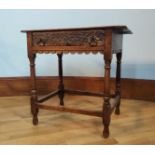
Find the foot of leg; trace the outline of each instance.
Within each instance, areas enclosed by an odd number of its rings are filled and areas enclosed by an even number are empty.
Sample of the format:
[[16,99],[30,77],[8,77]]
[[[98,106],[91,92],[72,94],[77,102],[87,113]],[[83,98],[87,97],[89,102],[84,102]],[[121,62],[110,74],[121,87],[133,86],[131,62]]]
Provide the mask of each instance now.
[[116,115],[119,115],[120,113],[120,108],[118,107],[116,107],[115,112]]
[[108,138],[109,136],[109,127],[104,126],[103,135],[104,138]]
[[103,126],[104,124],[103,136],[104,138],[108,138],[110,133],[109,131],[110,119],[110,109],[111,109],[109,101],[110,99],[107,97],[106,96],[104,100],[103,111]]
[[64,104],[64,91],[63,90],[64,89],[60,90],[59,94],[60,104],[62,107]]
[[33,125],[37,125],[38,123],[38,113],[39,111],[38,106],[37,108],[35,104],[31,104],[31,110],[33,117],[33,121],[32,119]]
[[120,97],[116,107],[115,112],[116,115],[119,115],[120,113]]
[[38,125],[38,119],[37,115],[33,115],[33,125]]

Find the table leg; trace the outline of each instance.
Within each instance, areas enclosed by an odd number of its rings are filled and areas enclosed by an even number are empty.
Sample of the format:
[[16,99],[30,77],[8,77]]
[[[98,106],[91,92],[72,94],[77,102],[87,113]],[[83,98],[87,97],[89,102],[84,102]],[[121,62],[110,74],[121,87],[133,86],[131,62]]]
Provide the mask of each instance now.
[[37,97],[36,82],[35,67],[35,62],[36,54],[31,54],[30,56],[29,54],[30,68],[30,72],[31,88],[31,93],[30,91],[31,96],[30,101],[31,99],[31,112],[33,116],[33,124],[36,125],[38,124],[38,117],[37,117],[39,110],[37,106]]
[[111,109],[110,102],[110,72],[111,60],[106,60],[105,58],[105,70],[104,85],[104,92],[105,94],[103,108],[103,123],[104,127],[103,134],[104,138],[106,138],[109,136],[109,132],[110,118],[111,120],[110,116],[111,115],[110,113]]
[[64,103],[64,99],[63,101],[64,97],[64,91],[63,76],[63,69],[62,58],[63,54],[61,53],[62,54],[57,54],[58,56],[58,63],[59,77],[59,86],[58,87],[59,91],[60,105],[62,105],[63,107]]
[[120,113],[120,109],[121,95],[121,64],[122,52],[116,54],[117,61],[116,76],[116,95],[119,95],[119,100],[116,107],[115,112],[115,114],[119,115]]

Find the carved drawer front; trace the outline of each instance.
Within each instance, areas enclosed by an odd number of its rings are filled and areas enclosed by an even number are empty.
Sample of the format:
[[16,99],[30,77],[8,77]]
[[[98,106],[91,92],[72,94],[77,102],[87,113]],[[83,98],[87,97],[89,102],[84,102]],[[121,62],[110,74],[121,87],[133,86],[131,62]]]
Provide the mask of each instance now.
[[74,30],[70,31],[57,31],[39,32],[33,32],[32,35],[32,42],[33,46],[76,46],[93,47],[100,47],[104,45],[104,30]]

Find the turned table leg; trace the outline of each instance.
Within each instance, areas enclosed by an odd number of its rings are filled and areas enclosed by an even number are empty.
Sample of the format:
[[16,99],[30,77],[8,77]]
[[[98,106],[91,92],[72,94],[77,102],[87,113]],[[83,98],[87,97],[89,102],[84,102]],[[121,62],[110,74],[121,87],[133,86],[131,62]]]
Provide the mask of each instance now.
[[105,94],[103,108],[103,123],[104,127],[103,134],[104,138],[106,138],[109,136],[109,132],[110,118],[110,114],[111,116],[110,112],[111,108],[110,103],[110,68],[111,60],[106,60],[105,58],[105,71],[104,86],[104,92]]
[[38,110],[37,103],[37,97],[36,82],[35,67],[35,62],[36,54],[31,54],[30,56],[29,54],[30,68],[30,75],[31,89],[30,96],[31,94],[30,100],[31,98],[31,112],[33,116],[33,124],[36,125],[38,124],[38,117],[37,117],[39,109]]
[[120,109],[121,95],[121,64],[122,52],[116,54],[117,61],[116,76],[116,95],[119,95],[119,100],[116,107],[115,112],[115,114],[119,115],[120,113]]
[[63,54],[61,53],[62,54],[57,54],[58,56],[58,64],[59,78],[59,86],[58,87],[59,91],[60,105],[62,105],[63,107],[64,103],[64,99],[63,101],[64,97],[64,91],[63,76],[63,68],[62,64],[63,66],[62,62],[62,58]]
[[109,127],[111,119],[111,113],[110,96],[110,71],[111,67],[112,53],[112,31],[107,29],[106,31],[105,29],[105,42],[104,59],[105,66],[104,83],[104,96],[103,113],[103,119],[102,117],[104,128],[103,133],[103,137],[106,138],[110,137],[109,136]]

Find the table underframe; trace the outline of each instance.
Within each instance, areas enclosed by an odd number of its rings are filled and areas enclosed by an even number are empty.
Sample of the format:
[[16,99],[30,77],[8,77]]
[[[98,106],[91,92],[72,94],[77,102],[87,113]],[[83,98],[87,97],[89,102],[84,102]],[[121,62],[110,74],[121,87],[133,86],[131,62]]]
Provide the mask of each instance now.
[[[64,87],[63,76],[63,62],[62,64],[63,53],[61,53],[57,54],[58,58],[58,62],[59,82],[58,89],[44,96],[39,98],[37,95],[36,77],[35,70],[35,63],[36,53],[29,55],[30,64],[31,80],[31,112],[33,116],[33,124],[36,125],[38,124],[38,115],[39,109],[53,110],[65,112],[79,113],[80,114],[102,117],[104,128],[103,133],[103,137],[106,138],[109,136],[109,127],[111,118],[110,118],[113,111],[115,110],[115,114],[120,114],[120,110],[121,90],[121,64],[122,52],[118,52],[120,53],[116,53],[117,64],[116,65],[116,85],[115,94],[110,94],[110,73],[111,59],[107,59],[107,58],[108,57],[104,56],[105,67],[104,84],[104,93],[87,92],[87,91],[76,90],[68,89]],[[94,111],[78,109],[66,107],[64,105],[64,95],[65,93],[72,94],[83,95],[96,96],[103,97],[104,99],[103,107],[101,111]],[[56,95],[58,95],[60,100],[60,106],[44,105],[43,102]],[[115,98],[114,102],[111,102],[111,98]]]

